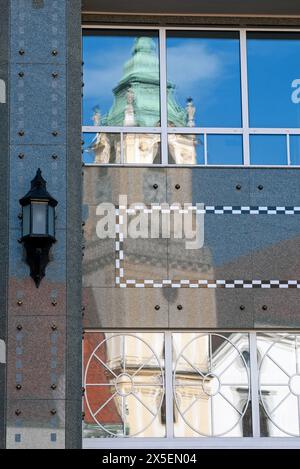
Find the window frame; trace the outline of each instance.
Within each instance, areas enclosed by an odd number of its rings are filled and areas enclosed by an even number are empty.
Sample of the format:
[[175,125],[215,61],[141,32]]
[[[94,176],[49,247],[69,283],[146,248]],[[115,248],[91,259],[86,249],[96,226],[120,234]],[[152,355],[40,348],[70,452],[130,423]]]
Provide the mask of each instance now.
[[[160,101],[161,127],[121,127],[99,126],[82,126],[82,134],[98,133],[103,132],[120,134],[121,142],[123,141],[123,135],[127,133],[136,134],[160,134],[161,148],[161,164],[153,164],[138,163],[134,164],[125,163],[123,157],[123,151],[121,151],[121,163],[85,163],[86,166],[120,167],[124,166],[143,167],[186,167],[190,168],[201,167],[226,167],[287,168],[300,168],[300,165],[291,165],[291,152],[290,137],[294,135],[300,135],[300,128],[249,128],[248,74],[247,69],[247,32],[296,32],[300,34],[300,28],[267,28],[249,27],[245,28],[231,27],[183,27],[169,26],[165,27],[137,25],[91,24],[82,26],[82,32],[84,37],[84,30],[136,30],[140,31],[145,30],[155,31],[158,33],[159,47],[160,81]],[[223,127],[168,127],[167,122],[167,54],[166,39],[168,31],[229,31],[238,32],[240,37],[240,69],[241,91],[241,107],[242,127],[237,128]],[[287,165],[254,165],[250,163],[250,135],[282,135],[286,137],[287,159]],[[241,135],[243,144],[243,164],[235,165],[207,164],[207,135]],[[204,164],[179,164],[169,163],[168,146],[168,138],[170,134],[204,135]]]
[[[261,404],[259,386],[259,370],[262,358],[258,357],[257,336],[262,333],[270,332],[289,335],[300,334],[300,330],[295,329],[289,330],[280,329],[275,331],[267,330],[256,330],[190,329],[128,329],[124,330],[118,329],[86,329],[85,333],[96,333],[129,334],[135,335],[141,333],[159,333],[164,335],[165,364],[164,369],[165,400],[166,404],[166,437],[123,437],[83,438],[83,448],[87,449],[140,448],[186,448],[190,449],[197,448],[282,448],[290,449],[299,448],[300,436],[281,436],[277,437],[269,436],[260,436],[260,410]],[[250,392],[248,405],[251,409],[252,421],[252,437],[234,437],[220,436],[214,437],[174,437],[174,409],[175,403],[174,394],[174,371],[172,334],[181,333],[218,334],[230,333],[239,333],[248,334],[250,355],[249,378]],[[84,386],[85,371],[84,366],[84,343],[83,341],[82,354],[82,381]],[[84,412],[84,397],[81,404]]]

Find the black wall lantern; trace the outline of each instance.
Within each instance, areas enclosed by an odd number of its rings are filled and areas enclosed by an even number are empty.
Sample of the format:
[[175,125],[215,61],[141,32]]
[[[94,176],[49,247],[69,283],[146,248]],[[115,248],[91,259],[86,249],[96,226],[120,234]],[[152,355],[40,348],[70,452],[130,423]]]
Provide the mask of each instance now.
[[38,288],[42,279],[45,275],[45,269],[49,261],[49,252],[52,244],[56,242],[55,235],[55,208],[58,203],[46,190],[46,181],[44,180],[40,169],[38,169],[35,177],[31,182],[31,189],[20,201],[22,208],[22,236],[21,240],[25,247],[27,256],[26,260],[30,268],[30,274]]

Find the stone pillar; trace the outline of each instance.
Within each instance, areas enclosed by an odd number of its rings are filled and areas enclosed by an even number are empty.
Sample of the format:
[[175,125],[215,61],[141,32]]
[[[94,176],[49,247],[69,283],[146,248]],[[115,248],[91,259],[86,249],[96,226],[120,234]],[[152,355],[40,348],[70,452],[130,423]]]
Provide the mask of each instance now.
[[[10,17],[9,45],[10,59],[8,66],[10,79],[9,116],[9,231],[7,351],[6,444],[7,448],[77,448],[81,446],[81,267],[82,253],[81,220],[81,0],[14,0],[5,3],[6,8],[3,16]],[[21,235],[20,207],[19,200],[27,191],[38,167],[47,182],[47,189],[58,201],[56,227],[57,242],[51,250],[51,260],[46,270],[46,275],[38,289],[30,277],[23,247],[18,241]],[[1,192],[5,187],[5,172],[1,171]]]

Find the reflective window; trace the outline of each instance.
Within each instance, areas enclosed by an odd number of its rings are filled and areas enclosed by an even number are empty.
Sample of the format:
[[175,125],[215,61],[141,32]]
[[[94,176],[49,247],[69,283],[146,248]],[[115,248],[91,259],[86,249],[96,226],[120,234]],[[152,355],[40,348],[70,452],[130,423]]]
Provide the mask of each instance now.
[[291,136],[290,137],[290,154],[291,164],[294,165],[300,165],[300,135],[293,135]]
[[287,165],[287,145],[286,136],[280,135],[250,135],[250,158],[251,164],[256,165]]
[[204,150],[204,136],[202,135],[178,134],[169,134],[168,140],[169,164],[197,164],[202,165],[205,163]]
[[168,118],[168,126],[183,127],[187,126],[208,127],[241,127],[240,57],[239,42],[239,33],[235,32],[173,31],[167,34]]
[[111,31],[85,30],[83,40],[84,78],[83,123],[87,126],[158,126],[160,122],[160,97],[158,39],[158,33],[146,31],[131,31],[117,30]]
[[211,134],[207,136],[207,160],[208,164],[217,165],[239,165],[243,164],[243,150],[242,135],[213,135]]
[[300,102],[300,72],[299,67],[300,45],[300,33],[287,33],[249,32],[247,36],[247,52],[248,74],[249,102],[250,127],[260,127],[267,128],[284,127],[297,128],[300,124],[300,114],[299,110]]

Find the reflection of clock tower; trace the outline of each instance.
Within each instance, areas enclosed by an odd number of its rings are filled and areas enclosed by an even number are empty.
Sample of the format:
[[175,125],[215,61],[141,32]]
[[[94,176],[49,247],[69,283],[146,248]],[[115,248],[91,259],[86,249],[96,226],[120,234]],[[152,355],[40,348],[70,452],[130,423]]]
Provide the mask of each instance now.
[[[135,40],[131,58],[125,63],[123,77],[113,90],[114,96],[114,103],[106,116],[101,117],[99,108],[95,109],[94,121],[98,125],[128,127],[160,127],[160,97],[159,64],[154,42],[150,37],[140,37]],[[123,134],[123,160],[127,163],[135,163],[148,164],[160,162],[160,134]],[[120,134],[97,133],[92,147],[95,157],[95,163],[117,163],[121,161],[121,145]],[[192,135],[174,135],[169,135],[169,151],[171,162],[179,164],[196,164],[196,137]],[[174,85],[168,82],[168,124],[172,127],[194,127],[195,108],[191,98],[188,99],[186,109],[184,109],[177,104],[174,97]]]

